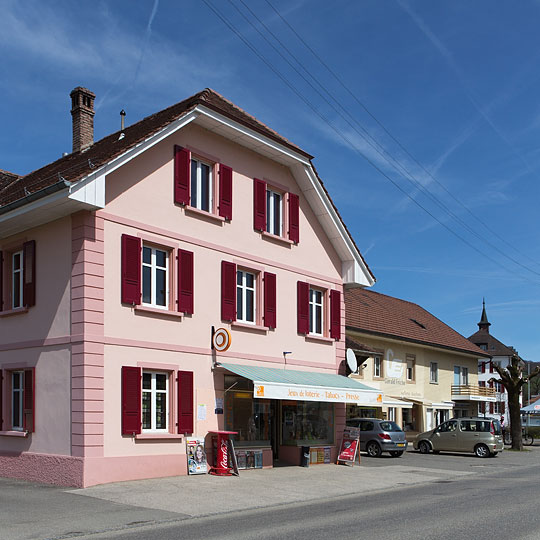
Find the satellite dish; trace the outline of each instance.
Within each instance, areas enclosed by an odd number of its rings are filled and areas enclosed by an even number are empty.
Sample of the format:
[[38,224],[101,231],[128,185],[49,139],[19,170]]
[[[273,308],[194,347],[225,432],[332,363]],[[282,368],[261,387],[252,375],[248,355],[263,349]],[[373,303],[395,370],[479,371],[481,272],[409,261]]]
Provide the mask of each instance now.
[[358,363],[356,357],[356,356],[353,350],[349,348],[346,352],[346,359],[347,365],[351,372],[355,373],[358,369]]

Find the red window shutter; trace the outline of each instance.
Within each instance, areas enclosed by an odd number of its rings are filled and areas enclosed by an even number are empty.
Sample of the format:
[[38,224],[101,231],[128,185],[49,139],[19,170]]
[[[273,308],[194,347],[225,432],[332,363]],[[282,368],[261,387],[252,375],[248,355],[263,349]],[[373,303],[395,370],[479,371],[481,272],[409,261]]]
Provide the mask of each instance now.
[[297,286],[297,331],[301,334],[309,334],[309,283],[298,281]]
[[190,177],[191,153],[188,149],[178,146],[174,146],[174,201],[179,204],[188,205],[190,201]]
[[494,381],[489,381],[489,386],[490,388],[494,388]]
[[494,362],[490,361],[490,373],[494,373],[494,370],[493,363]]
[[254,179],[254,229],[260,231],[264,231],[266,228],[266,183],[263,181],[258,179]]
[[341,337],[341,295],[340,291],[336,290],[330,290],[330,337],[339,341]]
[[220,163],[219,178],[219,215],[224,218],[230,220],[232,219],[232,192],[233,188],[232,177],[232,168],[231,168]]
[[492,402],[490,402],[489,407],[489,411],[492,415],[494,412],[494,403]]
[[295,243],[299,243],[299,199],[298,195],[289,192],[289,239]]
[[227,321],[236,321],[236,264],[225,261],[222,261],[221,290],[221,319]]
[[[3,254],[1,250],[0,252],[0,311],[4,310],[3,309]],[[0,402],[0,406],[1,408],[1,404]]]
[[132,367],[122,366],[122,435],[133,435],[141,433],[142,415],[141,409],[142,393],[142,370],[138,367]]
[[34,306],[35,304],[36,276],[35,278],[35,241],[32,240],[23,244],[23,305],[26,307]]
[[272,328],[276,328],[277,314],[276,275],[272,273],[266,272],[264,274],[264,323],[266,327]]
[[23,404],[23,427],[27,432],[35,432],[35,368],[24,370]]
[[126,304],[139,305],[141,300],[141,253],[142,243],[140,238],[135,237],[123,234],[121,240],[122,261],[121,296],[121,301]]
[[503,402],[505,401],[501,402],[501,413],[504,414],[505,412],[505,402]]
[[0,430],[3,430],[3,372],[4,371],[0,370]]
[[486,365],[485,362],[481,362],[481,373],[485,373],[486,369]]
[[193,372],[185,371],[178,371],[178,434],[192,434],[194,431],[194,408],[193,397],[194,393],[193,386]]
[[192,252],[179,249],[178,252],[178,311],[190,314],[193,314],[194,310],[194,256]]

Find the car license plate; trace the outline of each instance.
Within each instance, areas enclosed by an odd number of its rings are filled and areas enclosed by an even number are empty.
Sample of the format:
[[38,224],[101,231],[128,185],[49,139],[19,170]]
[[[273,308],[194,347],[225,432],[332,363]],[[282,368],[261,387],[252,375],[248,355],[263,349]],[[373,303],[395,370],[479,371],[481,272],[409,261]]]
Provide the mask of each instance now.
[[405,443],[398,443],[397,446],[400,447],[404,447],[405,445]]

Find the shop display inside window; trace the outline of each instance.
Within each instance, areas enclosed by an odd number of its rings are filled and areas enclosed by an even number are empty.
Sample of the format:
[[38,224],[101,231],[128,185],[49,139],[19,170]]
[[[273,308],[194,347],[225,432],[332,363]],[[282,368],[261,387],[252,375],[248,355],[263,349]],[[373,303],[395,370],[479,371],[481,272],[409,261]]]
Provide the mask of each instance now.
[[334,440],[333,404],[321,402],[300,402],[282,401],[282,443],[285,445],[300,445],[333,444]]
[[235,431],[234,442],[235,446],[270,445],[270,402],[266,400],[257,400],[253,398],[253,383],[245,378],[232,376],[225,376],[225,429],[229,431]]

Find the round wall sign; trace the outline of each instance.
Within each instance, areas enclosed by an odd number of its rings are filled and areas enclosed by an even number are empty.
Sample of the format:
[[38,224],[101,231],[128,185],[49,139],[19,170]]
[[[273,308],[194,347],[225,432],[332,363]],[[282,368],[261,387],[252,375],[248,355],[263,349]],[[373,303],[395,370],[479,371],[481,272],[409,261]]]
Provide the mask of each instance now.
[[213,339],[213,345],[215,349],[219,352],[224,352],[230,347],[231,343],[231,337],[230,333],[227,329],[223,328],[219,328],[214,332]]

